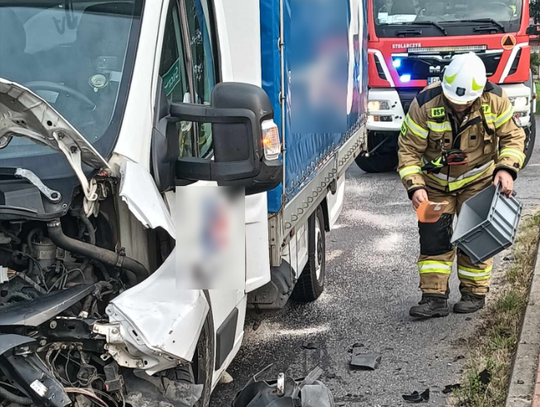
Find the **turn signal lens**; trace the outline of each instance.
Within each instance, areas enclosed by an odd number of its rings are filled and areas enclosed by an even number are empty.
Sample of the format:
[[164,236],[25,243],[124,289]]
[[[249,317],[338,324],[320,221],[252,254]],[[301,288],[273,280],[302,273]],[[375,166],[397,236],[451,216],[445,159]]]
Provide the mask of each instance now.
[[279,137],[278,127],[273,120],[267,120],[262,123],[262,136],[263,134],[262,143],[266,160],[274,160],[278,159],[281,152],[281,145]]

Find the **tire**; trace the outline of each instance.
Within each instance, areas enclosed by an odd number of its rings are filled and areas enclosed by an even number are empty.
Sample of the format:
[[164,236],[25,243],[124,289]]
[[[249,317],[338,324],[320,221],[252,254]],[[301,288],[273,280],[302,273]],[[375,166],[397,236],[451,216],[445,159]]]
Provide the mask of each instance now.
[[393,171],[397,168],[398,162],[398,158],[397,153],[386,154],[384,155],[380,155],[376,152],[368,157],[364,154],[360,154],[356,159],[357,164],[361,169],[367,173],[381,173]]
[[536,136],[536,119],[533,114],[532,118],[531,125],[528,131],[526,131],[527,135],[525,154],[526,156],[523,167],[524,168],[526,167],[530,160],[534,151],[535,142]]
[[296,284],[291,297],[294,301],[301,302],[312,302],[318,299],[324,290],[326,257],[325,251],[326,247],[325,243],[324,214],[321,206],[319,206],[313,215],[311,215],[308,221],[308,261]]
[[178,367],[174,369],[169,370],[167,376],[169,379],[178,381],[183,383],[198,384],[203,384],[204,388],[201,398],[195,405],[195,407],[208,407],[210,402],[212,390],[212,381],[214,369],[214,340],[213,317],[210,309],[197,344],[196,352],[193,359],[196,363]]

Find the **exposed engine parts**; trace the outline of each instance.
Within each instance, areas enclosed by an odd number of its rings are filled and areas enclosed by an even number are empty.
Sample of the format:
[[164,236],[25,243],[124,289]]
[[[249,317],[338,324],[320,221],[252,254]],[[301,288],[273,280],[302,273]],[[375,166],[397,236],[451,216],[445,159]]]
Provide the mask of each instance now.
[[[126,256],[123,249],[115,250],[114,238],[110,236],[111,226],[108,221],[109,216],[100,212],[97,217],[87,218],[81,206],[70,210],[63,219],[48,222],[15,220],[0,221],[0,406],[116,406],[124,405],[133,395],[128,392],[123,370],[114,357],[119,352],[130,358],[128,350],[119,342],[113,350],[107,342],[107,335],[95,327],[109,324],[106,308],[111,300],[127,289],[145,280],[150,273],[140,262]],[[132,368],[145,367],[141,362]],[[131,389],[138,387],[131,382]],[[154,386],[147,382],[149,389]]]

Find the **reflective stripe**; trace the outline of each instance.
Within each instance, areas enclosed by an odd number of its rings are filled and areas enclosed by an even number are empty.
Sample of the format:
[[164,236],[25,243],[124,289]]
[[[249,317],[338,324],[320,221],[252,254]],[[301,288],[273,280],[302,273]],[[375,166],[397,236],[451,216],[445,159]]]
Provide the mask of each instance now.
[[475,280],[485,280],[491,278],[492,266],[485,269],[476,269],[463,267],[459,266],[458,269],[458,275],[466,279]]
[[506,111],[496,118],[495,124],[496,128],[500,127],[510,120],[513,116],[513,106],[510,106]]
[[499,160],[500,159],[505,156],[510,156],[518,159],[520,165],[523,165],[525,158],[525,154],[521,151],[516,149],[510,148],[503,148],[499,156]]
[[420,137],[424,139],[426,139],[429,133],[429,132],[421,127],[412,120],[409,114],[407,114],[405,121],[410,130],[415,134]]
[[440,123],[429,121],[427,121],[427,125],[429,129],[433,131],[438,132],[452,131],[451,123],[447,121]]
[[[488,164],[490,164],[486,169],[482,170],[478,169],[474,171],[479,171],[478,173],[474,175],[470,175],[465,178],[456,180],[456,181],[450,183],[449,187],[449,191],[453,191],[457,190],[474,181],[481,177],[492,168],[493,164],[493,161]],[[470,174],[473,171],[469,171]],[[462,177],[457,177],[460,178]]]
[[486,114],[485,117],[488,124],[493,123],[495,123],[498,117],[492,114]]
[[418,262],[419,272],[421,274],[429,273],[446,274],[451,274],[453,262],[424,261]]
[[[448,177],[447,174],[440,173],[436,174],[428,174],[424,172],[425,175],[441,184],[441,185],[446,186],[450,183],[451,184],[466,181],[465,184],[476,179],[481,175],[491,168],[495,161],[491,161],[478,168],[473,169],[465,173],[458,177]],[[425,158],[423,158],[423,163],[426,164]]]
[[403,168],[400,172],[399,170],[399,174],[402,180],[405,176],[406,176],[414,174],[421,174],[422,172],[421,167],[417,166],[411,166]]

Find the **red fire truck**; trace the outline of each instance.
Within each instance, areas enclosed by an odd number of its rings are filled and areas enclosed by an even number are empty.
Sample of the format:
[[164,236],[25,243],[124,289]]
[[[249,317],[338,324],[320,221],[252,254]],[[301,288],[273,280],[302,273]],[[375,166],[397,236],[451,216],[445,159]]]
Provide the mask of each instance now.
[[397,141],[401,125],[411,103],[419,91],[429,84],[441,79],[443,71],[457,54],[474,51],[485,62],[489,80],[502,86],[514,105],[516,122],[527,132],[527,160],[531,155],[535,140],[535,90],[530,67],[529,35],[536,33],[537,26],[530,26],[529,13],[529,0],[369,0],[369,70],[368,141],[367,150],[357,158],[358,165],[367,172],[381,172],[393,170],[397,164]]

